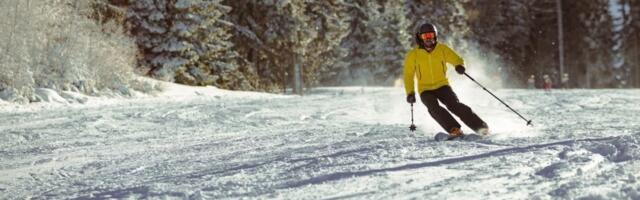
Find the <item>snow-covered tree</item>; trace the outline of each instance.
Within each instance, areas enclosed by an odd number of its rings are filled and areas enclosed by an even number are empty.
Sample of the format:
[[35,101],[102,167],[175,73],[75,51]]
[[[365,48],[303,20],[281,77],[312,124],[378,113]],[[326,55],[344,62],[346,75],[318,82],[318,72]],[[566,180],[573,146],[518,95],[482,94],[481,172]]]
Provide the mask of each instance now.
[[409,39],[411,34],[408,33],[409,23],[405,15],[406,11],[403,3],[398,1],[364,1],[356,0],[347,2],[347,11],[351,17],[348,25],[349,29],[348,35],[341,42],[341,48],[346,50],[347,54],[340,59],[338,67],[332,69],[334,76],[333,80],[326,77],[324,83],[331,84],[364,85],[388,85],[398,77],[402,70],[402,60],[406,50],[410,48],[412,44]]
[[257,88],[265,90],[272,90],[283,87],[288,80],[287,73],[291,67],[294,49],[293,44],[297,42],[297,35],[300,28],[295,26],[297,20],[293,16],[292,12],[296,10],[297,6],[290,4],[271,1],[233,0],[224,2],[234,8],[228,15],[228,19],[234,26],[236,30],[232,40],[235,45],[235,49],[240,55],[240,60],[239,64],[242,68],[246,68],[250,75],[251,83]]
[[211,0],[139,0],[131,3],[127,17],[127,25],[132,35],[136,38],[141,53],[140,68],[150,75],[165,80],[174,80],[179,83],[194,85],[214,85],[225,88],[251,89],[248,81],[238,69],[235,60],[237,53],[232,49],[233,45],[230,41],[230,27],[224,24],[221,18],[230,11],[231,7],[221,5],[221,1]]
[[[36,1],[8,0],[1,2],[0,13],[6,14],[5,19],[0,22],[0,62],[0,88],[3,98],[15,101],[39,101],[38,97],[33,94],[34,88],[49,88],[59,90],[74,90],[94,94],[102,90],[114,90],[124,94],[130,94],[128,90],[133,77],[132,68],[134,64],[134,48],[129,40],[118,27],[107,24],[99,25],[94,21],[90,19],[91,8],[95,1],[66,0]],[[106,34],[105,29],[113,30]]]
[[349,33],[341,42],[340,48],[346,50],[344,56],[340,57],[339,63],[331,69],[330,76],[323,77],[323,84],[327,84],[331,85],[336,84],[364,84],[365,80],[356,80],[359,75],[364,75],[364,71],[357,68],[365,65],[364,61],[367,54],[367,49],[363,47],[371,41],[370,36],[366,34],[368,30],[365,24],[368,14],[367,5],[367,1],[354,0],[348,3],[346,11],[351,18],[348,22]]
[[[398,1],[363,1],[366,17],[360,22],[363,27],[362,31],[354,32],[355,42],[359,40],[364,42],[353,44],[354,49],[362,54],[355,57],[354,61],[351,65],[352,78],[356,80],[355,84],[376,85],[389,85],[401,75],[402,67],[403,57],[408,49],[412,47],[413,42],[410,42],[409,23],[406,17],[403,3]],[[352,59],[350,56],[345,59]]]
[[[536,49],[538,44],[550,44],[555,41],[555,37],[551,37],[554,32],[542,27],[557,27],[552,24],[539,25],[538,21],[550,22],[555,16],[552,9],[548,8],[543,8],[534,1],[500,1],[483,0],[479,1],[470,1],[464,4],[465,14],[464,18],[469,27],[469,32],[465,37],[478,43],[481,49],[477,50],[483,55],[487,54],[483,51],[494,52],[501,58],[502,66],[494,66],[490,70],[492,73],[506,73],[507,77],[513,76],[520,77],[515,79],[525,80],[521,77],[527,77],[531,74],[537,74],[536,70],[541,67],[529,67],[532,66],[549,66],[553,61],[555,48],[544,51],[539,51]],[[540,53],[549,53],[544,56]],[[504,69],[502,72],[498,69]],[[549,6],[553,4],[547,3]]]
[[332,69],[341,65],[341,58],[345,57],[347,49],[341,48],[339,43],[346,37],[349,32],[349,28],[348,23],[351,18],[347,12],[347,3],[341,0],[331,2],[329,1],[322,1],[310,2],[306,4],[307,10],[306,15],[309,16],[307,24],[312,24],[316,32],[316,36],[305,48],[305,61],[303,65],[305,66],[305,78],[307,86],[319,85],[321,78],[326,73],[331,73]]
[[280,88],[292,86],[294,67],[299,66],[304,73],[303,78],[307,85],[313,85],[317,83],[321,72],[327,71],[327,68],[332,67],[341,53],[337,46],[346,33],[348,27],[344,25],[349,18],[344,11],[344,2],[340,0],[332,1],[260,1],[238,0],[224,3],[236,8],[229,13],[229,20],[233,25],[237,32],[233,39],[236,49],[241,56],[240,65],[255,73],[252,79],[257,87],[268,89]]
[[640,87],[640,1],[628,0],[623,1],[623,6],[625,22],[625,28],[623,34],[624,40],[626,41],[624,47],[624,55],[626,59],[628,64],[626,69],[629,69],[629,78],[630,80],[629,85],[636,87]]
[[402,2],[398,1],[380,1],[383,4],[378,16],[367,21],[367,25],[373,29],[377,37],[369,44],[375,52],[373,54],[375,57],[372,67],[378,72],[373,74],[376,81],[375,85],[391,85],[393,81],[401,76],[403,68],[404,55],[415,43],[412,37],[413,35],[410,30],[410,23],[406,16],[406,11]]
[[574,1],[566,1],[564,7],[569,7],[573,8],[564,12],[570,16],[577,16],[567,19],[566,35],[572,35],[576,38],[566,40],[567,58],[569,65],[573,65],[568,70],[569,74],[580,86],[589,88],[596,87],[614,87],[614,76],[612,73],[613,56],[612,51],[613,44],[612,35],[612,21],[608,12],[608,0],[599,0],[590,2]]
[[620,0],[611,0],[608,5],[608,11],[611,21],[611,34],[612,45],[611,49],[612,53],[612,71],[615,81],[615,85],[622,88],[628,86],[630,79],[630,72],[631,70],[628,61],[624,55],[627,37],[625,37],[626,31],[625,29],[629,29],[630,15],[629,4]]

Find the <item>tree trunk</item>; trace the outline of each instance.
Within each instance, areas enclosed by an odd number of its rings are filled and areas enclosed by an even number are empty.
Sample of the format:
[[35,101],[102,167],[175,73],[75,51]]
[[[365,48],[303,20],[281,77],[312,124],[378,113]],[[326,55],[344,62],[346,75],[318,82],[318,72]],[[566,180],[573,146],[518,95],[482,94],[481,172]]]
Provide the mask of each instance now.
[[640,88],[640,32],[636,32],[636,44],[634,50],[635,48],[635,61],[636,61],[632,67],[635,71],[635,82],[636,82],[635,86],[639,88]]
[[588,89],[591,88],[591,68],[593,67],[593,63],[590,63],[586,65],[585,83],[585,87]]
[[558,44],[559,64],[559,74],[561,78],[564,73],[564,43],[563,36],[562,7],[562,0],[556,0],[557,17],[558,31]]
[[303,90],[302,65],[302,57],[298,55],[295,57],[294,64],[294,93],[299,95],[303,95]]
[[[287,81],[288,72],[287,74],[288,69],[287,68],[289,67],[281,67],[279,68],[281,77],[282,84],[281,82],[283,94],[286,94],[287,84],[288,84]],[[276,64],[273,65],[276,66]]]

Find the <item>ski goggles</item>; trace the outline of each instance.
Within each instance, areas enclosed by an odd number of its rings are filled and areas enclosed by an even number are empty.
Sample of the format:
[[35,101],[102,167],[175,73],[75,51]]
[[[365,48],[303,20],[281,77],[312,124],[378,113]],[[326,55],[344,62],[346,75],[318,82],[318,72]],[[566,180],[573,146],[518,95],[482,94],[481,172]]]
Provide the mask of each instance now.
[[434,33],[436,32],[426,32],[428,33],[423,33],[419,35],[422,40],[425,41],[435,39],[436,34]]

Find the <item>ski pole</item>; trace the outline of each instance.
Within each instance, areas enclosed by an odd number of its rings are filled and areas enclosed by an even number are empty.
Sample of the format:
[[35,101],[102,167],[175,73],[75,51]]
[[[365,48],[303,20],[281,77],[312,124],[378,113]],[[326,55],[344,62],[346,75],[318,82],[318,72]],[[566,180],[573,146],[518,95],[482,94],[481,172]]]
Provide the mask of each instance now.
[[411,103],[411,123],[410,128],[409,126],[411,132],[415,131],[417,127],[415,126],[414,121],[413,105],[413,103]]
[[527,125],[532,126],[532,120],[528,120],[519,113],[516,111],[503,101],[491,92],[482,85],[479,83],[473,78],[466,73],[463,74],[466,76],[481,87],[499,101],[516,114],[521,118],[527,122]]

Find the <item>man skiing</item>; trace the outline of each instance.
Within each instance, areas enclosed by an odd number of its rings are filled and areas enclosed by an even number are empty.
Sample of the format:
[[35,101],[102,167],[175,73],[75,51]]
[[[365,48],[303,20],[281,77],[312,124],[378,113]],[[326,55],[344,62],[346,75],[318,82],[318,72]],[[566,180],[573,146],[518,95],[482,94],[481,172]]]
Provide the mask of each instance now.
[[[460,118],[465,124],[477,133],[484,135],[489,133],[487,124],[481,119],[467,106],[461,103],[452,89],[449,85],[446,75],[447,68],[446,63],[453,65],[457,73],[461,74],[465,73],[464,61],[459,55],[446,45],[437,42],[437,38],[438,34],[435,26],[429,23],[425,23],[420,26],[415,36],[417,45],[406,54],[404,64],[404,78],[407,102],[411,104],[416,102],[414,83],[414,78],[417,78],[418,91],[423,103],[428,109],[429,114],[449,133],[449,138],[453,138],[463,136],[461,129],[461,125],[455,120],[449,112],[450,111]],[[447,108],[440,107],[438,101],[442,102]]]

